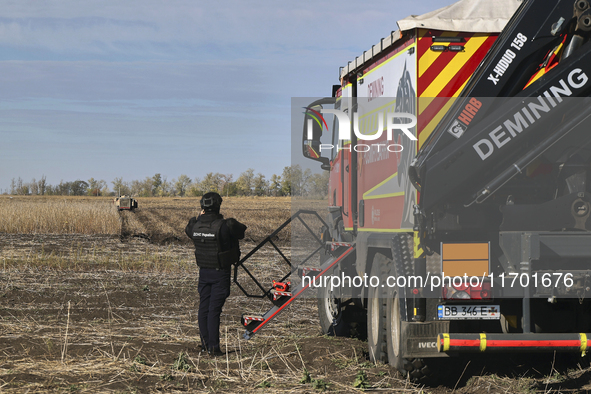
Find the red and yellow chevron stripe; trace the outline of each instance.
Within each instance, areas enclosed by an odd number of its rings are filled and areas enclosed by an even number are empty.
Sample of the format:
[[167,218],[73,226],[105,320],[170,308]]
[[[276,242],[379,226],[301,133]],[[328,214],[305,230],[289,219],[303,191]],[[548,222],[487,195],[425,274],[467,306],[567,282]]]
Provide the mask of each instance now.
[[[496,34],[446,32],[423,29],[419,29],[417,46],[418,78],[417,84],[419,149],[448,110],[453,101],[449,98],[457,97],[498,36]],[[451,45],[463,45],[463,51],[459,52],[446,51],[436,52],[430,49],[433,44]],[[433,37],[460,37],[464,39],[461,43],[433,43]]]
[[561,43],[546,55],[544,62],[540,65],[538,69],[531,78],[528,82],[524,88],[526,88],[553,68],[558,65],[559,61],[562,56],[562,54],[567,37],[567,35],[565,34]]

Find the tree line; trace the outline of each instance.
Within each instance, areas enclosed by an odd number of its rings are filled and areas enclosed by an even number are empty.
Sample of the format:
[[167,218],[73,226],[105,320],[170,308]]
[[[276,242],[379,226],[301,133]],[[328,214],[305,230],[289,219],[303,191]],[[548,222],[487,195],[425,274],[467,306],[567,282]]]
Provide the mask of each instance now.
[[3,194],[18,195],[42,195],[105,196],[130,195],[139,197],[200,196],[210,191],[218,192],[223,196],[302,196],[320,198],[325,198],[328,191],[328,172],[312,173],[310,169],[302,169],[300,165],[292,165],[284,168],[281,175],[274,174],[268,179],[261,173],[255,174],[254,169],[250,168],[240,174],[235,181],[233,174],[209,173],[202,178],[197,177],[193,178],[183,174],[169,181],[166,176],[159,173],[141,180],[126,181],[121,177],[115,178],[111,183],[111,189],[105,180],[90,179],[65,182],[63,180],[57,185],[48,184],[44,175],[39,180],[33,179],[29,182],[24,182],[20,177],[11,179],[10,188]]

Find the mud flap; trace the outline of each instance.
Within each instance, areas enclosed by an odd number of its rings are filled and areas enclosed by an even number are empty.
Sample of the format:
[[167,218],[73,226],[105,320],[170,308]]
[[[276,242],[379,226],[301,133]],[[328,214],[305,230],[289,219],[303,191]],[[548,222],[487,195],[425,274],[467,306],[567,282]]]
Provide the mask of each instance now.
[[412,322],[408,322],[402,321],[401,323],[402,353],[402,358],[422,358],[445,357],[449,355],[438,352],[437,345],[437,337],[439,333],[449,333],[449,321]]

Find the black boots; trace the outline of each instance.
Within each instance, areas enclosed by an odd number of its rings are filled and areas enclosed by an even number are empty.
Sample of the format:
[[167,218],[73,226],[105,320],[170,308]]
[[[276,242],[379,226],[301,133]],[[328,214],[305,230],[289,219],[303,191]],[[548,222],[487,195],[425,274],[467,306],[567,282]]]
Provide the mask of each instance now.
[[220,356],[225,354],[224,351],[223,353],[219,347],[217,348],[212,348],[208,349],[208,354],[211,356],[215,357]]

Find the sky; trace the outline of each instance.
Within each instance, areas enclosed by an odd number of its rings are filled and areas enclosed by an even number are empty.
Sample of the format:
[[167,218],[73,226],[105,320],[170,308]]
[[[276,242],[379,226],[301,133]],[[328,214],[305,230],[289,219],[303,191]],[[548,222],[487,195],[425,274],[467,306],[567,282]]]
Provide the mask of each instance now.
[[45,176],[49,184],[75,180],[104,179],[109,186],[117,176],[128,182],[160,173],[170,181],[183,173],[194,179],[211,172],[238,175],[250,167],[269,178],[290,165],[291,103],[293,97],[330,97],[332,84],[338,84],[339,68],[397,29],[396,21],[412,14],[419,15],[451,4],[455,0],[425,0],[418,3],[400,0],[352,1],[186,0],[1,0],[0,37],[0,192],[9,188],[11,179],[21,177],[25,183]]

